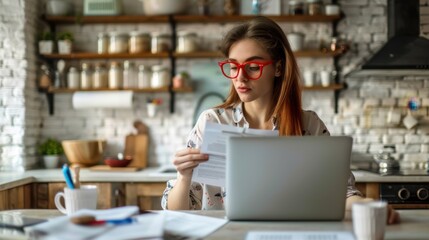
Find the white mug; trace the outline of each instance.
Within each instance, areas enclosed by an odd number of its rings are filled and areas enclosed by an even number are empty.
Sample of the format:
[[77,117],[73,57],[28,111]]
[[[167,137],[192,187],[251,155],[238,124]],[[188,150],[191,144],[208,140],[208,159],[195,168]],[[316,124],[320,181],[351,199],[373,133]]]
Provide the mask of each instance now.
[[311,70],[305,70],[303,74],[304,82],[304,86],[309,87],[313,86],[314,84],[314,72]]
[[[71,215],[77,211],[83,209],[96,209],[97,205],[97,187],[94,185],[86,185],[80,187],[82,188],[76,189],[64,188],[64,192],[58,192],[55,196],[54,201],[57,208],[60,212],[69,215]],[[60,199],[64,197],[65,207],[61,204]]]
[[325,6],[325,14],[328,15],[339,15],[340,13],[340,9],[338,5],[332,4],[330,4]]
[[320,76],[321,84],[322,86],[327,87],[330,85],[332,77],[332,72],[327,70],[323,70],[320,72]]
[[352,217],[354,233],[356,237],[356,240],[380,240],[384,239],[384,236],[387,219],[387,202],[377,201],[372,201],[370,202],[360,202],[352,204]]
[[290,46],[292,51],[298,51],[302,49],[303,49],[304,41],[304,35],[301,33],[291,33],[287,34],[287,36],[288,40],[290,44]]

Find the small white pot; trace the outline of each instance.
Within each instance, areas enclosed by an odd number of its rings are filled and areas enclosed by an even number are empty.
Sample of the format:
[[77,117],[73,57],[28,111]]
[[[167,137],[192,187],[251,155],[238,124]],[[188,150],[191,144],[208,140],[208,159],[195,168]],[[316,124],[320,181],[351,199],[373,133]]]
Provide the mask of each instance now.
[[58,53],[61,54],[70,54],[72,51],[72,42],[69,40],[58,40]]
[[72,6],[71,2],[64,0],[49,0],[46,4],[46,14],[49,15],[67,15],[71,12],[72,8]]
[[59,163],[60,157],[59,155],[46,155],[44,156],[43,157],[43,161],[45,168],[50,169],[57,168]]
[[54,43],[52,40],[42,40],[40,41],[39,42],[39,53],[42,54],[49,54],[53,53],[53,49]]

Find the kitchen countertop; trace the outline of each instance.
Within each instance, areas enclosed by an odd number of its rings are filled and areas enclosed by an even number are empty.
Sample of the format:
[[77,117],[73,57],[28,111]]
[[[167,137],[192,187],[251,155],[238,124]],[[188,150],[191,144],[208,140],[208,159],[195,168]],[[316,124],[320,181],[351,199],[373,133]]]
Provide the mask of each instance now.
[[[170,179],[174,179],[176,177],[176,173],[162,173],[160,168],[147,168],[143,170],[135,172],[109,172],[91,171],[87,169],[82,169],[80,175],[80,180],[83,182],[164,182]],[[0,175],[0,191],[35,182],[60,182],[64,181],[61,170],[62,169],[47,169],[29,170],[23,173],[1,172]],[[429,176],[382,176],[369,172],[357,170],[353,170],[356,180],[356,182],[429,182]]]

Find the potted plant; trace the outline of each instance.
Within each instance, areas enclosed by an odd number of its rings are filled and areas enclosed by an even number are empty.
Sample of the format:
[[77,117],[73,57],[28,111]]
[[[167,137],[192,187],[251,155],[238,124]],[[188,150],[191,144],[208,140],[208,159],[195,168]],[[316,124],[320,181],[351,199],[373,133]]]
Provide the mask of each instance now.
[[45,31],[41,33],[39,37],[39,53],[42,54],[51,54],[53,51],[54,41],[54,37],[52,33],[48,31]]
[[43,156],[43,161],[46,168],[57,168],[60,157],[64,152],[62,146],[60,142],[54,139],[49,138],[40,145],[39,145],[38,149],[38,153]]
[[60,33],[59,33],[57,38],[58,44],[58,52],[61,54],[70,54],[72,51],[72,45],[74,38],[73,39],[73,34],[69,32],[62,32]]

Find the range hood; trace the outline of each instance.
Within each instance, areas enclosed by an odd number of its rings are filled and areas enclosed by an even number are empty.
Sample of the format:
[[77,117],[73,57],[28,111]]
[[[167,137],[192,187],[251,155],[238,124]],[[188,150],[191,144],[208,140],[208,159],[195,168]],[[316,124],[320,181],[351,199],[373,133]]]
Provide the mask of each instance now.
[[423,75],[429,75],[429,39],[420,36],[420,5],[419,0],[388,0],[387,10],[388,30],[388,42],[370,58],[367,62],[363,64],[362,68],[349,74],[349,76],[372,76]]

